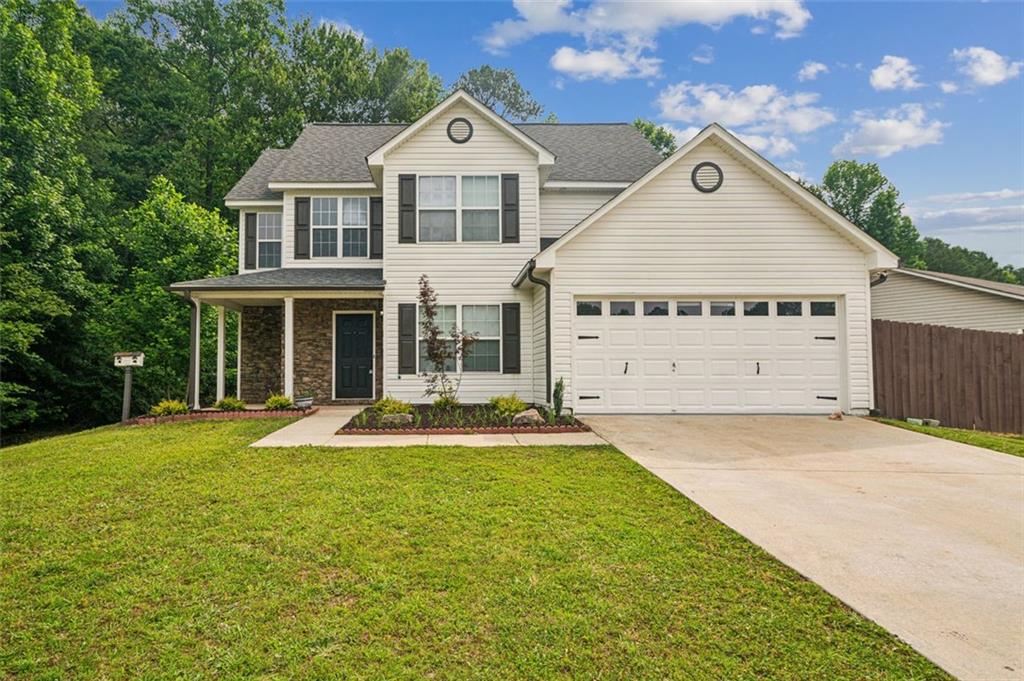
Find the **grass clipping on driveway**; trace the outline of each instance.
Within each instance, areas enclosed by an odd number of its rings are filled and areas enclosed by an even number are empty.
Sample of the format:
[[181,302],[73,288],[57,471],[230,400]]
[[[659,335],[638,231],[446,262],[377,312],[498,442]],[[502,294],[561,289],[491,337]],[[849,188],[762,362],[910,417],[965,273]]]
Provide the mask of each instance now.
[[0,669],[14,677],[265,676],[289,677],[628,677],[940,678],[943,673],[902,643],[762,552],[610,447],[558,448],[248,449],[246,445],[281,425],[278,421],[226,421],[105,429],[0,450]]

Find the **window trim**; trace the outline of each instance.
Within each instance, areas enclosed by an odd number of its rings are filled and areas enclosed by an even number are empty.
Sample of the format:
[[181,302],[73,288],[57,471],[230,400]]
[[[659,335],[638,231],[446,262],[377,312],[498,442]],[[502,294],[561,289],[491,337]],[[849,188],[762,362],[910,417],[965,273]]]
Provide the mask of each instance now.
[[[445,245],[456,244],[502,244],[501,185],[501,171],[481,170],[480,171],[460,173],[425,173],[416,175],[416,229],[417,243],[426,244],[441,244]],[[421,180],[425,177],[455,177],[455,204],[451,207],[422,207],[420,199]],[[498,218],[498,228],[495,240],[485,240],[465,241],[463,237],[463,213],[466,210],[494,211]],[[432,211],[455,211],[455,239],[451,241],[439,241],[423,240],[421,236],[420,213]],[[498,183],[498,189],[495,207],[471,206],[464,206],[462,185],[464,177],[494,177]]]
[[[256,212],[256,244],[256,270],[277,269],[283,267],[284,261],[284,220],[282,212],[272,211]],[[276,243],[280,245],[281,249],[279,255],[280,261],[276,267],[260,267],[260,245],[263,243]],[[276,239],[260,239],[260,220],[261,216],[268,216],[275,215],[280,218],[280,224],[277,226],[280,231],[280,238]]]
[[[501,310],[501,303],[438,303],[439,307],[456,307],[455,328],[464,329],[463,308],[469,306],[498,307],[498,337],[479,337],[478,340],[496,340],[498,344],[498,368],[494,370],[472,370],[466,371],[463,365],[462,357],[457,358],[454,371],[458,373],[485,374],[501,374],[503,369],[503,353],[504,331]],[[420,318],[421,304],[416,303],[416,347],[417,351],[416,370],[416,375],[421,376],[429,372],[421,366],[420,344],[423,340]]]
[[[368,260],[370,255],[370,204],[371,194],[341,194],[317,195],[310,195],[309,250],[311,260]],[[344,232],[347,229],[351,230],[362,229],[366,235],[366,255],[360,256],[344,255]],[[358,199],[365,203],[366,224],[362,226],[354,225],[344,225],[343,209],[345,199]],[[336,236],[337,250],[336,255],[314,255],[314,235],[317,230],[333,230]],[[315,218],[314,203],[318,200],[335,200],[337,204],[335,212],[335,221],[333,225],[315,225]]]

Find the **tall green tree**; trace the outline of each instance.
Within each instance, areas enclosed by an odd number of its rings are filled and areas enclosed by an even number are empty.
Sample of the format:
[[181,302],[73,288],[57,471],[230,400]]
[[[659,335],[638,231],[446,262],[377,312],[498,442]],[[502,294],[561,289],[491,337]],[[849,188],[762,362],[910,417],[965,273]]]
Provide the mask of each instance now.
[[677,147],[675,137],[669,130],[648,120],[637,118],[633,124],[662,156],[666,158],[676,151]]
[[506,119],[523,122],[539,118],[545,109],[519,81],[514,71],[510,69],[496,69],[488,65],[483,65],[461,74],[451,87],[452,91],[462,89]]
[[923,258],[929,270],[984,279],[993,281],[1018,284],[1022,283],[1017,272],[1010,265],[1002,266],[989,255],[981,251],[973,251],[963,247],[951,245],[940,239],[927,237],[923,241]]
[[99,95],[89,58],[75,50],[73,37],[80,10],[71,0],[8,0],[0,5],[0,195],[0,374],[0,427],[7,428],[40,419],[61,420],[81,375],[79,364],[89,309],[104,292],[102,284],[114,268],[114,258],[107,247],[103,215],[109,203],[106,188],[93,180],[87,161],[81,150],[84,117],[97,105]]
[[874,163],[862,163],[851,160],[837,160],[829,166],[820,184],[806,187],[834,209],[895,253],[904,266],[919,267],[924,265],[920,236],[910,217],[904,214],[898,191]]

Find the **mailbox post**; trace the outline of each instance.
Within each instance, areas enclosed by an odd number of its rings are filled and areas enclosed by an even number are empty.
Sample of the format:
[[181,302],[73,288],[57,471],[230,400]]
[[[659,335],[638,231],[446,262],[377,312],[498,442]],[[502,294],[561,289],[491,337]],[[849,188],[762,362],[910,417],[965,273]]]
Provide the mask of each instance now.
[[121,420],[123,422],[127,421],[130,415],[132,376],[133,367],[142,367],[144,360],[144,353],[140,352],[120,352],[114,354],[114,363],[115,367],[122,367],[125,371],[125,377],[123,395],[122,415]]

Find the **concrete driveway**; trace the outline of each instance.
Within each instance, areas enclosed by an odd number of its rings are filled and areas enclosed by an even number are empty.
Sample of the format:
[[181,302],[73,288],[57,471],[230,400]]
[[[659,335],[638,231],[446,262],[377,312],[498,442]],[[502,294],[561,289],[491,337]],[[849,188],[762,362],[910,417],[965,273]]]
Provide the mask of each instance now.
[[1024,678],[1024,459],[914,433],[853,417],[835,423],[823,417],[751,416],[597,416],[585,418],[597,433],[721,520],[858,611],[893,632],[949,672],[964,679]]

